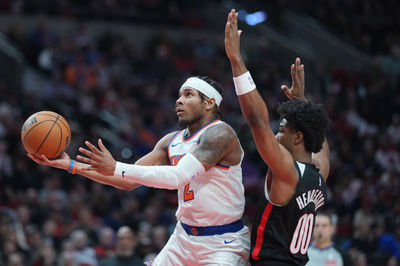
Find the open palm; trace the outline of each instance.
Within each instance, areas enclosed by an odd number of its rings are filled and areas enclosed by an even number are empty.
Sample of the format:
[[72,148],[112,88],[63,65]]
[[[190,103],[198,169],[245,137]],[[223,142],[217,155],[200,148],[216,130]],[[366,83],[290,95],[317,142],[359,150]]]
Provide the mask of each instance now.
[[297,100],[306,101],[306,99],[304,93],[305,86],[304,75],[304,66],[301,62],[300,58],[296,57],[295,64],[292,64],[291,67],[292,85],[289,89],[286,85],[282,85],[281,88],[285,93],[286,96],[291,100]]

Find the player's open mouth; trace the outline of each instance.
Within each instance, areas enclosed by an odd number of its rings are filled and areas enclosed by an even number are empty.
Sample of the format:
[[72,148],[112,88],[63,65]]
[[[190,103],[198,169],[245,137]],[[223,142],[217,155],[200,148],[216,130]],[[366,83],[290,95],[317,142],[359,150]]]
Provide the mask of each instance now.
[[183,112],[183,109],[179,108],[176,108],[176,112],[179,117]]

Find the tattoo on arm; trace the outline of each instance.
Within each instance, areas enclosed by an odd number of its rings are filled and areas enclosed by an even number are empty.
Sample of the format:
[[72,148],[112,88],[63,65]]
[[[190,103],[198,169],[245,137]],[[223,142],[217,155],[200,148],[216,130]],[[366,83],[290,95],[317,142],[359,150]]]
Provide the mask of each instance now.
[[220,161],[230,148],[236,136],[232,129],[228,125],[220,124],[212,127],[206,130],[201,137],[200,140],[199,146],[193,151],[193,155],[201,162],[206,166],[211,167]]

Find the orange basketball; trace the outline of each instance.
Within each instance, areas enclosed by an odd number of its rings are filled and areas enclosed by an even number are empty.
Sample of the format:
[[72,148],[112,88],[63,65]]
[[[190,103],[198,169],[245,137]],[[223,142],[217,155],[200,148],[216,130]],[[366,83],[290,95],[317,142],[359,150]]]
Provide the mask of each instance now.
[[54,112],[48,111],[40,111],[30,116],[24,123],[21,130],[21,141],[26,151],[35,155],[39,156],[43,154],[50,159],[58,157],[63,151],[67,149],[70,143],[71,133],[68,122],[60,115]]

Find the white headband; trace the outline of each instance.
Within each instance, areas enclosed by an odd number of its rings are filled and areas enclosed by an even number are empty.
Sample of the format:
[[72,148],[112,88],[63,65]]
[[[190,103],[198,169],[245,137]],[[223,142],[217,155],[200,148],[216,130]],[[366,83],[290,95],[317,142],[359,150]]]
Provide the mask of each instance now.
[[209,98],[214,98],[217,105],[218,106],[219,106],[222,100],[222,96],[221,95],[215,88],[205,81],[199,78],[195,77],[191,77],[190,79],[189,77],[181,87],[181,89],[188,87],[197,90],[205,95]]

